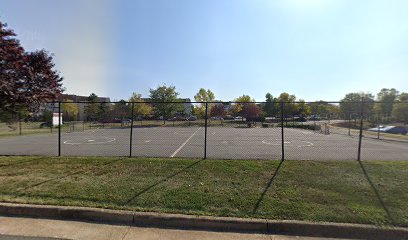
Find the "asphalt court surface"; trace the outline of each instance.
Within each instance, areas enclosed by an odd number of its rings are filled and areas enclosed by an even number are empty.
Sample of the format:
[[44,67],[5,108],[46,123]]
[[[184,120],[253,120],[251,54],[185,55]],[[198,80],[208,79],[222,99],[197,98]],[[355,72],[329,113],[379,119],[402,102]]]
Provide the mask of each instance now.
[[[207,127],[207,158],[218,159],[281,159],[282,151],[281,128],[245,128],[223,127]],[[177,157],[204,158],[205,127],[158,127],[146,128],[134,127],[133,131],[132,156],[161,157]],[[337,134],[331,134],[327,135],[307,130],[284,128],[284,141],[285,159],[302,160],[356,160],[358,151],[358,137],[353,137]],[[130,128],[119,129],[97,129],[71,133],[61,132],[61,155],[66,156],[130,156]],[[0,138],[0,155],[47,155],[54,156],[58,154],[58,134],[31,135]],[[362,160],[408,160],[408,143],[364,138],[362,146]]]

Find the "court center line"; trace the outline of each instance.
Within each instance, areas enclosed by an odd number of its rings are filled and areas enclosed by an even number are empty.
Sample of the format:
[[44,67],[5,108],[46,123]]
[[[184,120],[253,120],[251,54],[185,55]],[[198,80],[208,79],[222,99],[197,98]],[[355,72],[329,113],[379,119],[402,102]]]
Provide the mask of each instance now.
[[199,127],[184,143],[169,157],[172,158],[182,149],[195,134],[203,127]]

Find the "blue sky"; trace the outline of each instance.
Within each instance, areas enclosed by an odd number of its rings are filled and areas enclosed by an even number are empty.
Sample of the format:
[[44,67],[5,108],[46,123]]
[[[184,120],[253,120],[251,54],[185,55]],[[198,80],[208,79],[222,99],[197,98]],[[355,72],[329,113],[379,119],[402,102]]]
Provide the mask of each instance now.
[[362,91],[376,93],[384,87],[408,92],[408,13],[408,1],[402,0],[242,0],[146,0],[115,1],[111,0],[68,0],[64,1],[44,0],[1,0],[0,5],[0,19],[14,29],[25,48],[29,50],[44,48],[55,54],[55,62],[63,77],[67,93],[88,95],[92,92],[115,99],[126,99],[135,91],[147,97],[150,88],[163,84],[174,85],[183,97],[192,98],[200,87],[211,89],[219,100],[230,100],[246,93],[258,101],[264,100],[265,93],[269,92],[276,96],[282,92],[288,92],[308,101],[319,100],[340,100],[346,93]]

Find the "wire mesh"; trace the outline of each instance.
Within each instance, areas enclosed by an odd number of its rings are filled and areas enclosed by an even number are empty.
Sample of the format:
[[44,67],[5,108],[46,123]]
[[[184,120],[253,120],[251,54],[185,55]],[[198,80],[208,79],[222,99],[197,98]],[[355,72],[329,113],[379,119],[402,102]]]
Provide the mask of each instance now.
[[222,103],[208,104],[208,110],[209,114],[207,136],[207,157],[218,159],[281,159],[281,131],[278,125],[278,106],[272,106],[267,114],[262,114],[263,103],[255,103],[226,102]]
[[[41,107],[41,108],[29,111],[25,109],[16,109],[13,111],[5,112],[1,112],[0,117],[0,154],[5,155],[43,155],[48,156],[57,154],[57,145],[53,143],[58,142],[57,130],[57,126],[52,125],[53,105],[50,105]],[[42,141],[37,141],[38,138],[42,138]]]
[[62,119],[61,138],[61,154],[65,156],[127,156],[129,152],[130,120],[130,109],[129,104],[125,102],[115,103],[84,103],[66,102],[61,104]]
[[[121,102],[68,102],[44,104],[41,108],[35,111],[16,111],[12,114],[2,113],[0,125],[0,155],[51,155],[74,156],[126,156],[208,158],[219,159],[274,159],[313,160],[356,160],[361,149],[361,159],[366,160],[378,159],[383,160],[406,160],[408,156],[408,138],[406,134],[408,119],[408,101],[393,102],[393,104],[370,101],[358,102],[248,102],[214,102],[192,103],[188,101],[168,102]],[[360,127],[363,146],[359,148]]]
[[362,132],[364,139],[362,142],[362,160],[408,160],[408,138],[407,134],[408,112],[408,102],[396,102],[391,105],[387,104],[377,103],[371,106],[372,110],[364,114],[362,123],[363,123]]
[[347,130],[343,127],[344,120],[340,111],[339,103],[315,102],[307,104],[306,108],[299,103],[286,103],[284,108],[285,118],[284,128],[285,136],[284,140],[285,146],[286,158],[296,160],[356,160],[358,152],[358,137],[349,137],[346,133]]
[[178,103],[134,103],[134,117],[132,139],[133,137],[132,148],[132,156],[161,157],[177,157],[202,158],[204,153],[204,135],[205,121],[201,115],[194,115],[192,103],[186,102]]

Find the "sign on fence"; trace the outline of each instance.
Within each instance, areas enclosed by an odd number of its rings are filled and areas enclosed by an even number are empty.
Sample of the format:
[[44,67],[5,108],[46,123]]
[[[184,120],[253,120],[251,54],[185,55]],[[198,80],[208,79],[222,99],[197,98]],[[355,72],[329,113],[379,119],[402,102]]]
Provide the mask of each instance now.
[[53,113],[52,124],[54,126],[58,126],[60,121],[61,118],[61,125],[62,123],[62,115],[64,114],[60,113]]

